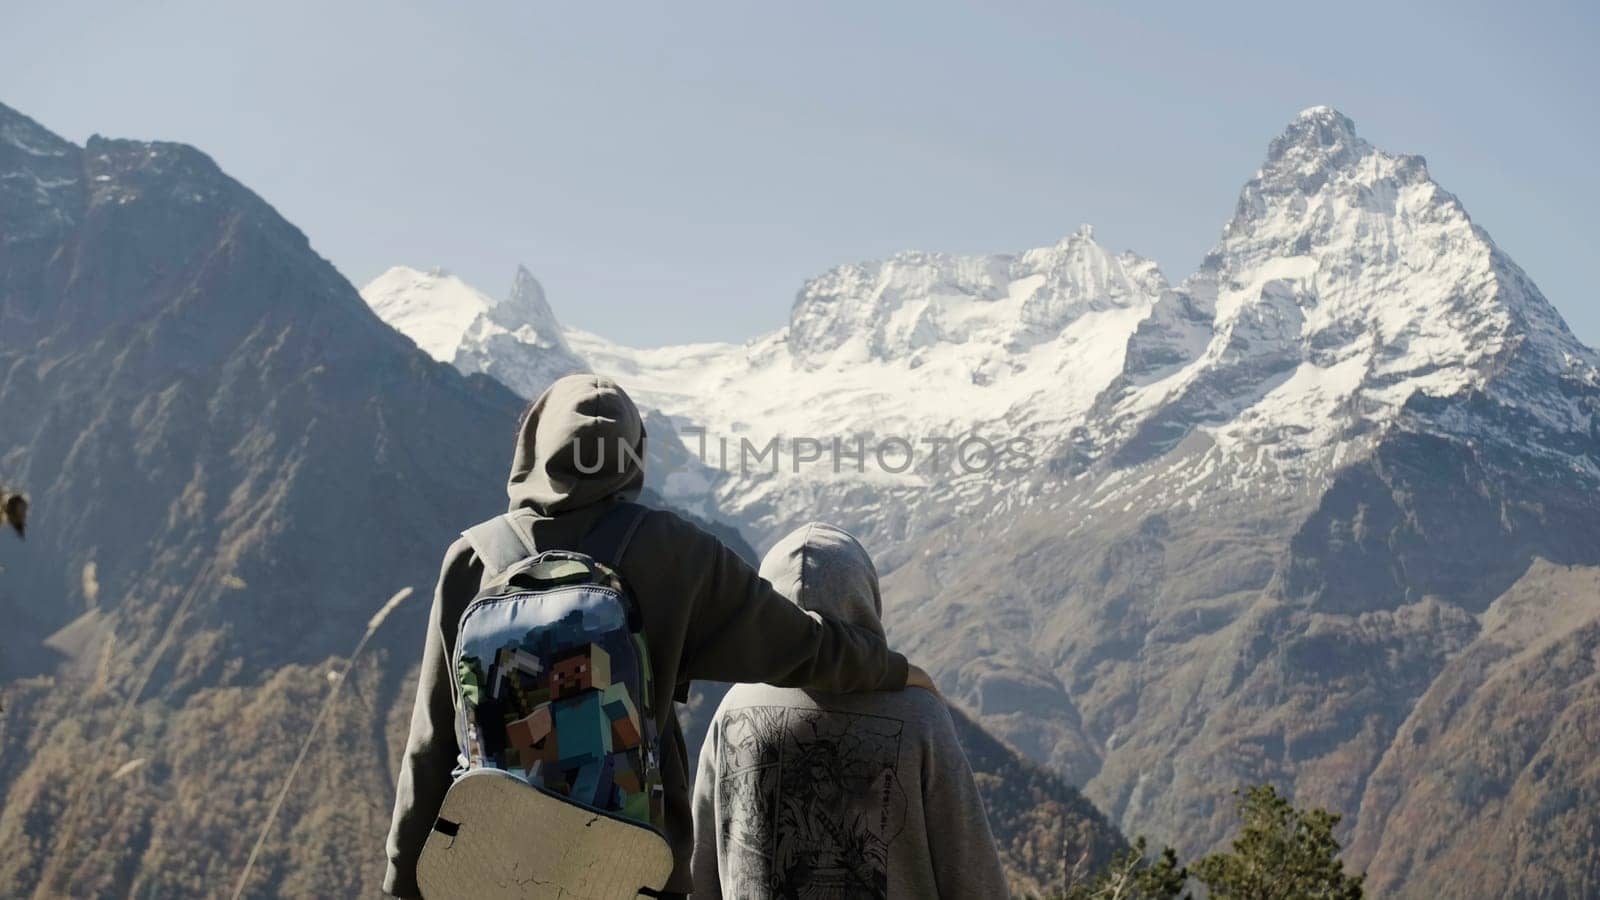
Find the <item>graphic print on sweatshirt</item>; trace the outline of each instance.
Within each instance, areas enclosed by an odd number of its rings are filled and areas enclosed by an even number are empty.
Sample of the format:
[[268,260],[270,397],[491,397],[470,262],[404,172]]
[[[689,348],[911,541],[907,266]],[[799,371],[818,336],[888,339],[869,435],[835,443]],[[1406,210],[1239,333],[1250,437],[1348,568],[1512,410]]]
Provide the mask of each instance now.
[[888,897],[888,846],[905,826],[906,798],[897,773],[903,721],[886,717],[783,707],[761,706],[728,710],[722,720],[717,792],[725,857],[723,894],[737,900],[867,898]]

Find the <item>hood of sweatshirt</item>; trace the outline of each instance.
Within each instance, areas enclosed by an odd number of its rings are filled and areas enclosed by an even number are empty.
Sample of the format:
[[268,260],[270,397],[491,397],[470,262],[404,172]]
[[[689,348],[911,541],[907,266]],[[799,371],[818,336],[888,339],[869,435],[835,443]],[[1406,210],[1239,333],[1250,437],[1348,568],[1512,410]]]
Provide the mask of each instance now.
[[780,540],[765,556],[760,567],[760,575],[771,583],[776,590],[803,609],[868,629],[881,637],[885,634],[881,619],[882,606],[878,575],[869,554],[853,536],[841,529],[827,524],[813,523],[799,527]]
[[626,393],[611,379],[591,374],[577,374],[557,379],[530,407],[521,424],[507,489],[512,510],[527,506],[542,516],[552,516],[613,499],[636,500],[644,484],[645,430],[638,409]]

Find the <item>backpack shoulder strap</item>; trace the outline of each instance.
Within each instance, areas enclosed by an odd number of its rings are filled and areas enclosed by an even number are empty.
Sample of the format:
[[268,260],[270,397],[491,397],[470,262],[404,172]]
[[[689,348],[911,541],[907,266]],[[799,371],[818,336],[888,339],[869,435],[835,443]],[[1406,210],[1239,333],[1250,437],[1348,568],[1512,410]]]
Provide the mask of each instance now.
[[506,513],[476,525],[462,532],[484,565],[489,576],[497,575],[538,552],[532,535],[518,526],[516,513]]
[[621,501],[614,504],[602,514],[581,541],[580,552],[616,570],[633,536],[649,509],[639,504],[628,501]]

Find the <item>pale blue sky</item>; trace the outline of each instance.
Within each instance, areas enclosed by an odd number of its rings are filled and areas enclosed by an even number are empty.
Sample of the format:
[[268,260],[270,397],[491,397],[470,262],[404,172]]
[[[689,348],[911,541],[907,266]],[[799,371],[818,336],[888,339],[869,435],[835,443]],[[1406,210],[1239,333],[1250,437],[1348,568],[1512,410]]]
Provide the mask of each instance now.
[[637,344],[744,338],[780,325],[802,280],[833,265],[910,248],[992,253],[1048,244],[1088,221],[1104,244],[1154,257],[1173,280],[1188,274],[1211,244],[1270,140],[1303,106],[1336,105],[1377,145],[1427,156],[1433,173],[1526,269],[1589,344],[1600,343],[1600,313],[1592,278],[1600,201],[1597,4],[1195,3],[1121,5],[757,2],[610,4],[327,2],[219,3],[214,0],[63,3],[6,3],[0,21],[0,98],[77,142],[92,133],[193,142],[275,205],[358,285],[392,264],[443,265],[492,293],[503,293],[519,260],[540,276],[564,321]]

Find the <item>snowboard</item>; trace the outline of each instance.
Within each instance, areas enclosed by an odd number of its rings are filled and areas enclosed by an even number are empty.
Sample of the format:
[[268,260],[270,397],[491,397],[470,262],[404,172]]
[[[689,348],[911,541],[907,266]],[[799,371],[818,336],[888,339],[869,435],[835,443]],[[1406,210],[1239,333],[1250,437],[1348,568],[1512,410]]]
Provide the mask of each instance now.
[[641,896],[654,897],[664,888],[674,864],[671,848],[661,834],[647,825],[583,807],[500,770],[484,768],[465,774],[450,787],[417,864],[417,882],[425,900],[627,900]]

